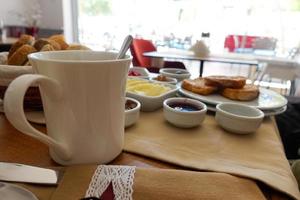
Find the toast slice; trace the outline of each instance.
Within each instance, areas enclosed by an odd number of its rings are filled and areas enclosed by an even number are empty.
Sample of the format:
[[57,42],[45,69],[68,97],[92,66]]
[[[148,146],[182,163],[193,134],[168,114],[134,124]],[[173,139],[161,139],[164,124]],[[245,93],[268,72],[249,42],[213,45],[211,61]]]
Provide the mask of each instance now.
[[222,95],[223,96],[232,100],[245,101],[250,101],[258,97],[259,93],[259,90],[257,86],[249,84],[248,84],[241,88],[242,89],[227,88],[223,89],[221,93]]
[[211,86],[212,86],[220,88],[235,88],[240,89],[238,88],[243,88],[246,83],[246,78],[242,76],[208,76],[204,78],[205,82],[206,85]]
[[193,80],[187,79],[183,80],[182,84],[182,88],[197,94],[203,95],[207,95],[211,94],[216,91],[217,91],[218,88],[213,86],[209,86],[205,85],[204,79],[200,77]]

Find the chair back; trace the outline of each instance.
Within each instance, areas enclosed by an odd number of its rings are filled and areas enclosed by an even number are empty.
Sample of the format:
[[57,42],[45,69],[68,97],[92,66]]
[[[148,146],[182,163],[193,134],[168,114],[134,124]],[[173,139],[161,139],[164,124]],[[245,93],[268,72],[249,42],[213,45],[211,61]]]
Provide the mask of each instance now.
[[151,65],[151,59],[147,57],[143,56],[143,53],[152,51],[156,51],[156,48],[150,40],[138,39],[133,39],[133,41],[130,47],[131,55],[132,53],[133,61],[132,59],[133,66],[150,67]]
[[277,39],[268,37],[258,37],[260,38],[256,38],[254,42],[253,47],[254,49],[269,50],[275,50],[277,42]]

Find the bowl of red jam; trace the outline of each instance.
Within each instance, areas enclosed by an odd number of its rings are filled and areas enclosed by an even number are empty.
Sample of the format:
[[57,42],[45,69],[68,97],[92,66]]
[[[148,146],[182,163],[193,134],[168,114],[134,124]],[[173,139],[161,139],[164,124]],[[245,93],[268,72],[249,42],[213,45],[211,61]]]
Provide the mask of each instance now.
[[131,126],[137,122],[139,118],[140,109],[141,105],[140,102],[135,99],[132,98],[126,97],[125,104],[125,127],[127,127]]
[[129,67],[128,76],[131,77],[145,78],[149,78],[149,72],[146,68],[142,67],[131,67],[130,69]]
[[175,98],[170,98],[165,100],[163,104],[164,110],[164,116],[167,121],[173,125],[177,127],[184,128],[190,128],[198,126],[204,121],[207,110],[207,106],[203,103],[197,100],[191,99],[190,98],[174,97]]

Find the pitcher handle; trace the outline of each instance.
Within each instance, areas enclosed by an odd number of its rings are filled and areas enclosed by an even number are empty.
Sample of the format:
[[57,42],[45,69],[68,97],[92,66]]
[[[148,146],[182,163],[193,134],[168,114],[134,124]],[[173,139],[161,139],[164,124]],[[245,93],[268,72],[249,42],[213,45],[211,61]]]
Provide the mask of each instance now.
[[48,145],[52,147],[57,154],[64,160],[68,160],[71,158],[71,154],[69,150],[66,146],[34,128],[27,120],[25,114],[23,106],[24,97],[26,92],[31,85],[35,83],[38,83],[45,93],[55,101],[61,101],[63,97],[62,89],[58,81],[54,80],[42,75],[33,74],[29,74],[20,76],[10,83],[5,93],[4,100],[4,111],[7,118],[13,126],[21,132],[35,138]]

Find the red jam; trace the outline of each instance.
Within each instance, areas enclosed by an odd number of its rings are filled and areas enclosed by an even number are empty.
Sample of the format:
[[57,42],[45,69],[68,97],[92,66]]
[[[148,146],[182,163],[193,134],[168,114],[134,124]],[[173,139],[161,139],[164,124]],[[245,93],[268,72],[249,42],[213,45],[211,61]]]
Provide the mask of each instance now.
[[202,108],[196,106],[188,103],[176,102],[172,103],[167,104],[172,108],[179,111],[187,112],[194,111],[198,111],[202,109]]
[[142,75],[138,72],[134,71],[129,71],[128,76],[140,76]]

